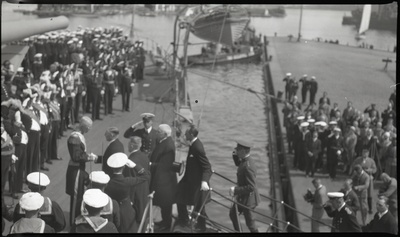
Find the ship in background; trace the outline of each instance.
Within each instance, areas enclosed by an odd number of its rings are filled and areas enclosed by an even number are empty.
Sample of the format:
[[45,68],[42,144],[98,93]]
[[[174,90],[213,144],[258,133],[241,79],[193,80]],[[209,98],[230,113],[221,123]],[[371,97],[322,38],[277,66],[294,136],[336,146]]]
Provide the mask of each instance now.
[[[398,11],[397,7],[397,2],[393,2],[393,3],[381,5],[373,5],[373,9],[378,7],[377,11],[372,11],[370,19],[369,27],[370,29],[387,30],[397,32],[397,17]],[[358,8],[358,9],[351,11],[351,16],[344,16],[342,22],[343,25],[354,25],[358,28],[360,27],[361,23],[362,16],[363,10],[362,8]]]

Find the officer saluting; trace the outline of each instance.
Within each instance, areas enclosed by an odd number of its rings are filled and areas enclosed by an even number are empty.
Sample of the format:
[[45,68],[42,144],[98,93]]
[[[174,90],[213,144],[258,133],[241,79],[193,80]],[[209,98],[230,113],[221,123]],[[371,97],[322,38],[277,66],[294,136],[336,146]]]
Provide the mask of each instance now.
[[[150,113],[143,113],[142,115],[141,113],[142,121],[136,123],[130,127],[125,131],[124,136],[125,138],[129,138],[133,136],[137,136],[141,138],[142,138],[142,145],[140,149],[143,152],[149,156],[147,157],[151,157],[151,154],[155,147],[157,138],[157,131],[154,129],[152,129],[153,119],[155,115]],[[143,123],[144,127],[144,128],[139,129],[137,128],[140,123]]]
[[[237,206],[239,213],[243,213],[246,221],[246,224],[251,232],[259,232],[255,225],[255,221],[251,211],[248,210],[253,209],[257,206],[260,201],[260,199],[256,182],[256,166],[253,160],[250,156],[250,149],[252,145],[245,141],[237,141],[237,146],[233,152],[233,159],[237,167],[238,165],[237,174],[237,186],[231,187],[229,191],[231,196],[237,196],[237,202],[249,208],[245,208],[241,206]],[[236,205],[233,205],[230,211],[229,215],[236,231],[240,231],[239,230],[238,216],[236,214]]]
[[332,224],[334,228],[331,232],[361,232],[361,228],[357,221],[356,216],[353,210],[345,203],[343,198],[344,194],[341,192],[330,192],[326,194],[330,200],[324,204],[324,208],[328,216],[333,218]]

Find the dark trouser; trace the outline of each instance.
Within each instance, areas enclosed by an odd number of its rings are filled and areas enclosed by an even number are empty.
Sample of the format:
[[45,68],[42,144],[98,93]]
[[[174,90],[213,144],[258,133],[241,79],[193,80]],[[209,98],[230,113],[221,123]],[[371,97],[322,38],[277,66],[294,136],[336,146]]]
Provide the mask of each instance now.
[[39,167],[40,147],[40,131],[36,131],[32,130],[28,133],[27,155],[27,174],[32,173],[30,172],[35,172],[39,171]]
[[75,105],[74,112],[74,120],[75,122],[79,121],[79,110],[81,105],[82,99],[82,93],[77,93],[75,97],[75,103],[74,107]]
[[170,227],[172,222],[172,204],[170,205],[166,205],[160,206],[161,210],[161,213],[162,221],[166,227],[167,226]]
[[61,118],[59,126],[59,136],[63,136],[63,134],[65,127],[66,108],[66,97],[63,97],[58,101],[60,105],[60,116]]
[[49,139],[48,150],[48,159],[57,159],[58,157],[58,144],[57,139],[59,135],[59,127],[60,121],[56,120],[53,120],[52,123],[52,127]]
[[101,99],[100,88],[93,88],[92,86],[91,90],[92,90],[91,94],[92,98],[91,100],[92,106],[92,120],[98,119],[100,114],[100,101]]
[[40,164],[43,165],[44,163],[48,158],[48,149],[49,131],[49,124],[45,125],[41,125],[40,145]]
[[289,126],[286,127],[286,131],[288,146],[288,150],[289,154],[293,153],[293,139],[292,126],[289,127]]
[[311,89],[310,94],[310,104],[315,104],[315,99],[316,91],[312,91]]
[[121,90],[122,106],[122,111],[129,110],[130,103],[129,98],[130,100],[130,93],[128,92],[124,89]]
[[304,171],[306,166],[305,160],[306,160],[307,153],[304,148],[304,144],[302,145],[300,145],[299,150],[299,154],[297,158],[298,160],[298,166],[299,170]]
[[[73,222],[74,224],[75,218],[79,216],[81,212],[80,210],[81,204],[83,200],[82,198],[74,198],[74,196],[70,196],[70,226],[71,226]],[[75,204],[75,209],[74,207]]]
[[315,168],[314,166],[315,170],[322,168],[324,168],[323,165],[323,154],[325,154],[321,151],[320,153],[319,151],[318,158],[316,159]]
[[16,144],[15,147],[15,156],[19,157],[15,164],[16,170],[16,176],[14,180],[14,192],[18,192],[18,191],[22,190],[23,184],[23,179],[25,174],[25,176],[29,173],[26,173],[26,158],[27,152],[26,154],[27,149],[27,145],[25,144]]
[[105,115],[112,113],[113,108],[112,107],[113,99],[115,91],[115,87],[114,84],[105,84],[104,104],[105,111]]
[[301,91],[302,97],[302,103],[305,103],[306,101],[307,94],[307,90],[306,89],[302,89]]
[[1,191],[3,195],[4,191],[5,185],[8,180],[8,173],[11,163],[11,155],[2,155],[1,158]]
[[[178,215],[178,219],[181,221],[185,223],[188,223],[189,220],[188,213],[186,206],[186,204],[177,204]],[[204,200],[206,196],[204,195],[198,195],[201,196],[194,206],[193,212],[198,213],[200,209],[204,202]],[[197,227],[202,228],[206,228],[206,219],[203,217],[199,216],[197,219]],[[200,212],[200,215],[207,217],[207,215],[205,209],[205,204]],[[192,214],[192,219],[195,219],[197,215],[193,214]]]
[[330,155],[332,156],[328,156],[327,161],[327,167],[330,178],[334,178],[336,177],[336,173],[338,162],[338,160],[336,156],[334,155]]
[[371,211],[372,211],[372,197],[368,197],[367,199],[368,205],[368,210]]
[[314,156],[309,156],[308,153],[305,162],[306,160],[306,169],[305,174],[308,175],[310,171],[311,172],[311,176],[314,176],[315,170],[315,160],[316,160]]
[[[250,232],[258,232],[258,231],[255,225],[255,221],[254,219],[251,211],[243,208],[243,211],[242,211],[244,215],[247,227],[249,228]],[[239,221],[235,212],[235,208],[236,204],[234,204],[230,210],[229,215],[232,222],[235,230],[237,231],[241,230],[239,228]],[[238,214],[239,216],[239,211]]]
[[86,113],[90,113],[90,110],[92,102],[93,97],[92,95],[93,91],[92,87],[87,87],[86,96],[87,100],[86,98],[86,106],[85,111]]
[[288,84],[286,84],[285,89],[285,98],[287,101],[290,97],[290,86],[289,88]]

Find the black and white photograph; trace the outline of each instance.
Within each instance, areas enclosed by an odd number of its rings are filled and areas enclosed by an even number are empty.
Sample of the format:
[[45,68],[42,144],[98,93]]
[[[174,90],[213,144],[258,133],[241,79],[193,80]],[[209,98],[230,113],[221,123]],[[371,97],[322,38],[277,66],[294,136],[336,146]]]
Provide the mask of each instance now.
[[398,234],[396,79],[398,3],[394,2],[378,4],[133,4],[82,2],[76,4],[46,1],[10,1],[1,2],[1,163],[2,235],[29,233],[75,234],[92,233],[134,234],[303,233],[359,232]]

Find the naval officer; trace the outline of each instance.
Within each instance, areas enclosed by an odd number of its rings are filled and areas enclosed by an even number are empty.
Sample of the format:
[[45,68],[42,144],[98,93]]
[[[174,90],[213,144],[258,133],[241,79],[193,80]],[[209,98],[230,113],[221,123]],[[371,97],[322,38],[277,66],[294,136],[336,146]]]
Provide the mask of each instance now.
[[[153,119],[155,115],[150,113],[143,113],[142,115],[141,113],[142,121],[136,123],[130,127],[125,131],[124,136],[125,138],[129,138],[133,136],[137,136],[141,138],[142,140],[142,145],[140,149],[143,152],[151,158],[151,154],[154,150],[156,143],[158,135],[157,131],[156,130],[152,128],[153,120]],[[138,126],[141,123],[143,123],[144,127],[139,129]]]
[[231,220],[236,231],[239,231],[239,227],[238,216],[235,214],[236,210],[235,211],[236,206],[239,213],[243,213],[245,218],[247,227],[249,228],[250,232],[259,232],[255,225],[255,220],[253,215],[251,211],[260,203],[260,199],[256,182],[256,166],[253,160],[250,155],[250,149],[252,146],[249,142],[245,141],[236,141],[237,145],[233,152],[233,158],[236,164],[238,164],[237,175],[237,185],[230,188],[229,192],[231,196],[237,196],[237,202],[245,207],[234,205],[231,207],[229,215]]
[[324,204],[324,208],[327,213],[328,217],[333,217],[332,226],[334,227],[331,232],[361,232],[361,228],[357,221],[356,216],[353,210],[345,203],[344,198],[344,194],[341,192],[330,192],[327,194],[329,199],[327,203]]

